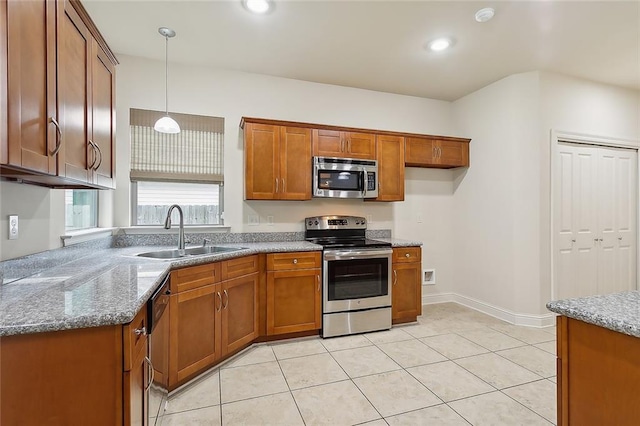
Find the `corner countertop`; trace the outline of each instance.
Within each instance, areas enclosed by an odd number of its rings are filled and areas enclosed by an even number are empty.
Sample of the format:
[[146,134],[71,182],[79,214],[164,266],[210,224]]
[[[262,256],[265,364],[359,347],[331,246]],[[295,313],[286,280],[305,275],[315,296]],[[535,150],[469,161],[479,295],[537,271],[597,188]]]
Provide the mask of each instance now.
[[[167,260],[152,259],[137,257],[137,253],[174,248],[165,246],[138,246],[122,248],[107,248],[88,251],[68,262],[38,270],[26,277],[14,281],[5,273],[5,284],[0,285],[0,336],[43,332],[129,323],[151,296],[170,270],[260,253],[303,251],[320,251],[323,247],[304,241],[218,244],[227,247],[243,247],[235,252]],[[39,257],[47,256],[46,252]]]
[[635,291],[626,292],[595,296],[568,299],[549,302],[546,306],[550,311],[611,330],[636,337],[640,337],[640,291]]
[[[0,336],[34,333],[123,324],[130,322],[161,283],[170,270],[261,253],[305,251],[322,251],[322,246],[303,241],[283,242],[250,242],[215,244],[220,246],[242,248],[238,251],[168,260],[142,258],[135,255],[143,252],[170,249],[175,247],[146,245],[142,246],[63,250],[55,256],[49,251],[13,261],[0,262],[0,268],[4,273],[3,283],[0,287]],[[407,241],[390,238],[377,238],[391,243],[394,247],[421,246],[420,242]]]

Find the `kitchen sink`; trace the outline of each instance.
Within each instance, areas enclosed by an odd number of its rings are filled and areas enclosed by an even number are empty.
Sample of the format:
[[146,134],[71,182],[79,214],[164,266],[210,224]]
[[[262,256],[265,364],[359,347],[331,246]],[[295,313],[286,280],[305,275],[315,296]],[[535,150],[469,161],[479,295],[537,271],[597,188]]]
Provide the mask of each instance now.
[[218,254],[232,252],[245,249],[243,248],[213,246],[206,246],[204,247],[194,247],[186,248],[182,250],[178,249],[165,250],[161,250],[137,254],[137,256],[159,259],[174,259],[201,255],[214,254]]

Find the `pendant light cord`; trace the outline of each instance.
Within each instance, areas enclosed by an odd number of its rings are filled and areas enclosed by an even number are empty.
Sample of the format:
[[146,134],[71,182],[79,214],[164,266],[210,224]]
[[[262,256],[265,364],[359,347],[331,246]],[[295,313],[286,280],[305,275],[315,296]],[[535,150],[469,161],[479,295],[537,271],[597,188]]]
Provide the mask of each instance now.
[[167,117],[168,115],[168,42],[169,36],[165,35],[165,87],[165,110]]

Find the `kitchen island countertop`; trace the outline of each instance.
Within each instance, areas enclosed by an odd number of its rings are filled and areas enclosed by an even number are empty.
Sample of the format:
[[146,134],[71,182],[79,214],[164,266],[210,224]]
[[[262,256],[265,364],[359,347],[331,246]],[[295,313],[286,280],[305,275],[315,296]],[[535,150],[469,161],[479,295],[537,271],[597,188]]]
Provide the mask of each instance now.
[[549,302],[546,306],[550,311],[611,330],[636,337],[640,337],[640,291],[625,292],[603,295],[568,299]]

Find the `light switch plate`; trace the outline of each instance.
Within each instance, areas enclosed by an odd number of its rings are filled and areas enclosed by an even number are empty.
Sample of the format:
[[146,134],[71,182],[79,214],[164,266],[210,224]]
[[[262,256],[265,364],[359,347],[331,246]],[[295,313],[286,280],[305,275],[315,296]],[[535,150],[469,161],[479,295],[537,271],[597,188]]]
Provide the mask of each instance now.
[[19,226],[18,215],[10,215],[9,218],[9,239],[12,240],[18,239],[19,231]]

